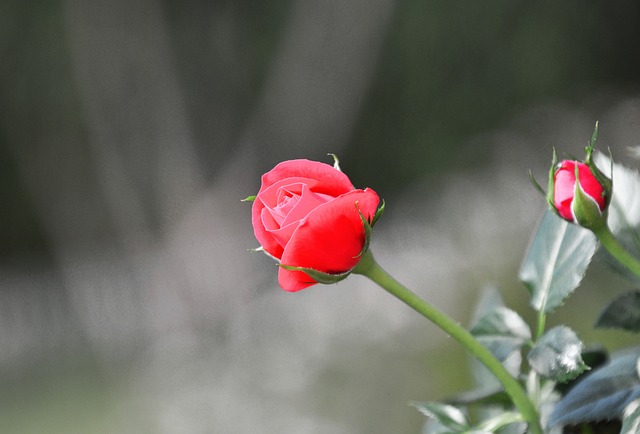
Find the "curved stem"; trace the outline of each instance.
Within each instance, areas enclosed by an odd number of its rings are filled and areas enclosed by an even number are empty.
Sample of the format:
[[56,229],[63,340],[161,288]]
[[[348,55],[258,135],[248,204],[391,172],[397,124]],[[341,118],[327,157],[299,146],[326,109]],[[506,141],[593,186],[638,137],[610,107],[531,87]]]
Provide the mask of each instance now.
[[597,229],[593,229],[593,231],[603,247],[618,261],[637,276],[640,277],[640,260],[629,253],[618,241],[611,232],[607,225],[603,225]]
[[422,315],[459,342],[481,362],[498,379],[529,426],[529,433],[534,434],[543,434],[538,413],[525,391],[518,381],[510,375],[499,361],[464,328],[447,315],[411,291],[396,280],[377,264],[370,251],[367,251],[353,272],[364,275]]

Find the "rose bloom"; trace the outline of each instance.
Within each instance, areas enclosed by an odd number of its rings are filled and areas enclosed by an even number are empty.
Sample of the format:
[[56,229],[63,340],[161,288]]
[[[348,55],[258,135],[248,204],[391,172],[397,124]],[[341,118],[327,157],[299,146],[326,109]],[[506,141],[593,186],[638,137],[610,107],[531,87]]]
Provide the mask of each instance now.
[[580,187],[585,194],[597,204],[601,213],[605,210],[606,204],[604,189],[593,174],[587,164],[576,161],[564,160],[559,165],[555,173],[554,202],[555,207],[559,215],[567,221],[577,223],[572,207],[574,200],[574,196],[576,184],[575,167],[578,166],[578,175]]
[[[281,163],[262,177],[262,185],[252,205],[252,223],[255,236],[264,250],[284,265],[312,269],[329,274],[339,274],[349,272],[358,264],[365,245],[365,229],[360,213],[370,222],[375,214],[380,201],[378,195],[371,189],[355,189],[348,177],[339,170],[328,164],[306,160],[289,160]],[[297,291],[317,283],[304,272],[280,267],[278,277],[279,285],[286,291]]]

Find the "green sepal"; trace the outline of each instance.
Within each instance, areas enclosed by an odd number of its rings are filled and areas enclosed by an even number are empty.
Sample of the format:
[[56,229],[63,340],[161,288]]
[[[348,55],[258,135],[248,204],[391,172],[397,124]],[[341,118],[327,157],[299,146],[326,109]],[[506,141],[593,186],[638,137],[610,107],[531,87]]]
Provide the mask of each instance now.
[[379,219],[383,214],[385,209],[385,203],[384,198],[379,208],[377,209],[375,214],[370,225],[372,227],[376,224]]
[[557,209],[555,205],[554,197],[555,193],[555,175],[557,168],[558,160],[556,151],[553,147],[553,153],[551,166],[549,170],[548,181],[548,187],[546,197],[551,210],[558,215]]
[[335,274],[326,273],[310,268],[291,266],[286,265],[282,264],[277,264],[281,267],[287,270],[292,271],[300,271],[305,273],[318,283],[325,284],[331,284],[336,283],[343,280],[351,274],[352,270],[348,270],[347,272]]
[[588,147],[592,149],[595,147],[595,143],[597,138],[598,133],[598,129],[599,123],[600,122],[596,121],[593,133]]
[[369,247],[370,242],[370,238],[372,230],[372,226],[359,209],[357,201],[356,203],[356,207],[359,215],[362,221],[365,232],[365,241],[362,249],[356,257],[361,257],[365,254]]
[[[612,194],[612,180],[601,172],[595,164],[593,160],[593,153],[596,139],[598,132],[598,121],[596,123],[590,143],[585,149],[586,155],[585,163],[589,168],[591,172],[598,182],[603,188],[603,196],[605,200],[605,210],[606,210],[610,202]],[[613,157],[610,158],[611,164],[611,174],[613,174]]]
[[247,249],[249,252],[254,253],[260,252],[275,260],[275,261],[279,261],[279,259],[272,255],[263,248],[265,247],[260,246],[256,248]]
[[362,213],[359,208],[357,201],[356,204],[356,208],[360,217],[362,221],[365,232],[365,241],[363,247],[361,251],[356,257],[361,257],[365,254],[369,247],[371,234],[373,226],[382,215],[384,211],[385,206],[384,199],[381,205],[376,211],[370,223],[366,217]]
[[529,177],[530,181],[536,190],[546,199],[547,195],[547,194],[542,187],[534,177],[530,169],[529,172]]
[[330,153],[326,154],[333,157],[332,158],[334,159],[334,166],[333,164],[334,169],[339,170],[337,171],[342,171],[339,164],[339,160],[336,154]]
[[241,202],[253,202],[258,197],[254,195],[251,195],[241,200]]
[[[305,273],[318,283],[325,284],[331,284],[339,282],[345,279],[352,273],[354,268],[342,273],[326,273],[315,269],[303,267],[291,266],[283,264],[277,264],[281,267],[290,271],[300,271]],[[372,223],[370,223],[360,210],[357,201],[355,205],[359,215],[362,221],[365,232],[365,241],[362,249],[356,257],[359,258],[363,256],[367,251],[370,243],[370,238],[373,224],[382,214],[384,210],[384,201],[372,219]]]
[[601,211],[599,206],[594,199],[587,195],[582,188],[579,177],[579,168],[576,163],[575,172],[576,181],[574,191],[574,196],[572,204],[572,211],[577,224],[581,226],[592,230],[600,228],[606,224],[607,216],[607,208],[605,207],[604,211]]

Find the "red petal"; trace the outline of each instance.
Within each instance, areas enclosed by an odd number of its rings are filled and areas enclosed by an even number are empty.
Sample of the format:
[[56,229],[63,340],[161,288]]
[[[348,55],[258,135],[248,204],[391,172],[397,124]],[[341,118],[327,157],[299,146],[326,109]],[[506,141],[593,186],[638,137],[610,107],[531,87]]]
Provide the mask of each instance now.
[[[266,211],[264,204],[257,197],[252,204],[252,225],[254,230],[254,234],[256,238],[265,251],[276,258],[281,258],[283,252],[283,248],[273,236],[264,227],[263,219],[268,218],[268,211],[263,216],[263,211]],[[277,223],[273,222],[274,226]]]
[[603,195],[604,189],[602,186],[591,172],[591,171],[587,164],[579,163],[578,167],[579,169],[579,174],[580,184],[584,192],[589,196],[596,201],[601,211],[603,211],[605,207],[605,199]]
[[355,189],[347,175],[328,164],[308,160],[300,159],[281,162],[270,171],[262,176],[262,185],[260,192],[279,181],[285,179],[298,177],[316,181],[314,186],[309,185],[312,191],[330,195],[335,197]]
[[275,207],[277,203],[277,191],[279,187],[290,183],[301,182],[307,185],[311,191],[336,197],[347,192],[355,190],[352,183],[345,174],[328,164],[300,159],[302,160],[291,160],[280,163],[271,170],[262,176],[262,184],[257,196],[252,205],[252,223],[255,237],[266,252],[277,258],[281,258],[283,249],[279,242],[265,229],[262,220],[262,212],[265,207]]
[[575,161],[563,161],[555,176],[554,200],[554,204],[559,214],[568,221],[573,221],[573,215],[571,209],[571,204],[573,200],[575,188]]
[[[356,266],[360,259],[359,255],[363,248],[365,240],[365,229],[358,210],[370,221],[375,214],[379,203],[379,196],[371,189],[353,191],[342,195],[332,201],[320,206],[310,213],[300,224],[292,236],[285,248],[280,262],[285,265],[310,268],[327,273],[341,273],[349,271]],[[282,288],[288,291],[297,291],[316,283],[303,272],[286,270],[280,267],[279,274],[279,282]]]
[[301,193],[298,200],[287,215],[282,224],[285,225],[302,220],[309,214],[318,207],[323,204],[333,200],[334,197],[313,192],[306,185],[302,185]]
[[605,199],[603,195],[604,190],[602,186],[591,172],[587,164],[580,162],[565,160],[561,164],[555,175],[554,204],[560,216],[569,221],[574,221],[573,211],[571,210],[574,197],[576,180],[575,175],[575,169],[577,164],[580,183],[583,191],[591,198],[596,201],[601,211],[605,209]]

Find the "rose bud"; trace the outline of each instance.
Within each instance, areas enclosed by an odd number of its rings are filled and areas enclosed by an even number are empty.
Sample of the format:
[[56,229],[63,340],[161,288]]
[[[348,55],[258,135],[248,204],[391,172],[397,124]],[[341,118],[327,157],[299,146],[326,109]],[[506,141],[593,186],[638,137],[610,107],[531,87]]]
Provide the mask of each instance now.
[[[570,222],[579,223],[580,217],[591,208],[597,213],[596,217],[598,220],[605,210],[606,200],[604,188],[599,183],[586,164],[576,161],[564,160],[558,166],[555,173],[554,205],[559,215]],[[580,210],[585,207],[589,208],[585,210]],[[586,200],[586,204],[582,203]]]
[[330,283],[344,279],[358,263],[368,246],[368,237],[371,227],[381,212],[378,208],[380,199],[372,189],[355,189],[348,177],[336,166],[307,160],[289,160],[281,163],[262,176],[262,184],[258,193],[252,200],[252,223],[255,236],[264,251],[280,262],[278,282],[285,291],[297,291],[318,283]]
[[586,162],[581,162],[573,160],[564,160],[557,164],[557,157],[554,150],[552,165],[549,175],[549,186],[547,194],[547,199],[551,207],[559,216],[568,221],[590,229],[596,229],[606,224],[607,207],[610,201],[612,188],[611,180],[604,175],[595,165],[592,158],[593,146],[597,132],[597,125],[590,144],[586,149]]

